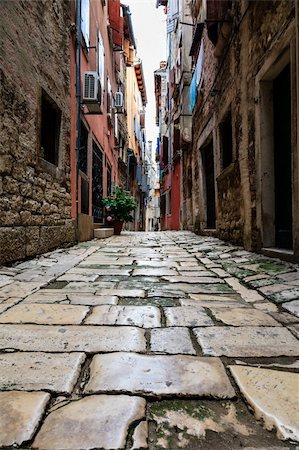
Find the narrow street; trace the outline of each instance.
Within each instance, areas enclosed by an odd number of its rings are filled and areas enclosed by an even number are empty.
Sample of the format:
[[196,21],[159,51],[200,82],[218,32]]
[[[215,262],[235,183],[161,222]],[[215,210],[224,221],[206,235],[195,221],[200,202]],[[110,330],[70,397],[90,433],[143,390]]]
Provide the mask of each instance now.
[[67,249],[60,249],[12,266],[0,268],[0,405],[0,448],[69,449],[203,449],[208,450],[297,448],[294,442],[299,440],[298,401],[299,311],[299,270],[297,265],[250,253],[212,237],[201,237],[190,232],[124,233],[120,236],[86,242]]

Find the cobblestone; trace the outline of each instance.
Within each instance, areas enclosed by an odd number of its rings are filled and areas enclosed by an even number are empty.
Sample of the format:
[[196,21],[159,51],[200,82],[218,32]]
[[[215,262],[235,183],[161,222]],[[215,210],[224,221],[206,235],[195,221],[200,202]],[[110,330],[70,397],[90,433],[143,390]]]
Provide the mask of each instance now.
[[[211,237],[201,237],[188,232],[138,233],[124,232],[105,241],[94,241],[55,251],[10,267],[0,267],[0,446],[58,450],[65,449],[110,448],[148,448],[154,450],[161,448],[222,448],[223,439],[229,440],[231,448],[275,449],[282,448],[294,449],[299,440],[293,412],[297,382],[299,348],[298,339],[298,266],[251,253]],[[249,411],[244,398],[264,421],[265,428],[276,428],[277,436],[262,428]],[[36,403],[29,400],[34,393]]]

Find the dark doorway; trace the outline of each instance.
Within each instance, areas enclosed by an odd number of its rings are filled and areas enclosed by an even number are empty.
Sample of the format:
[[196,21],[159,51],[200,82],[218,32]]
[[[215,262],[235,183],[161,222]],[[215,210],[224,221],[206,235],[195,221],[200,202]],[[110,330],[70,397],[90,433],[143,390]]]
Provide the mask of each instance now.
[[285,68],[273,81],[273,106],[274,150],[275,199],[275,243],[276,247],[288,249],[292,249],[293,245],[292,226],[292,158],[291,131],[291,80],[290,63]]
[[54,165],[58,166],[59,158],[59,141],[60,137],[61,117],[61,111],[56,104],[46,93],[47,92],[42,91],[41,129],[41,141],[42,157],[46,160]]
[[103,208],[102,204],[103,190],[103,153],[93,140],[92,148],[93,152],[92,153],[92,211],[95,223],[99,223],[103,222]]
[[211,143],[203,148],[202,153],[202,157],[204,172],[205,183],[206,203],[206,228],[211,229],[216,229],[216,220],[215,197],[215,188],[214,169],[214,165],[213,144]]

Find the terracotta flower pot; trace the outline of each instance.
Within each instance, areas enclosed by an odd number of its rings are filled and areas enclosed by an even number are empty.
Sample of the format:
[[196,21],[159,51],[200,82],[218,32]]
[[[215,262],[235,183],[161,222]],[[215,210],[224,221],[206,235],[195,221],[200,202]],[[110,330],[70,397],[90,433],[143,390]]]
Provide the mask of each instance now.
[[122,230],[123,222],[124,221],[118,220],[114,220],[113,222],[114,234],[116,235],[120,235]]

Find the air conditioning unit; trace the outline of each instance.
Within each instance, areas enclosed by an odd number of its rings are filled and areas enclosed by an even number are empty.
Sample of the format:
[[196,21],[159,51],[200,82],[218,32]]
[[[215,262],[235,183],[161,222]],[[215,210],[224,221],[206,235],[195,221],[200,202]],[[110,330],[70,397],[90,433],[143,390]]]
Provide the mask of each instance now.
[[84,73],[83,86],[83,94],[82,98],[83,102],[87,107],[89,112],[95,114],[101,114],[101,103],[102,95],[101,86],[99,78],[98,73],[94,71],[89,71]]
[[124,97],[122,92],[119,91],[115,93],[115,108],[123,108],[124,104]]

